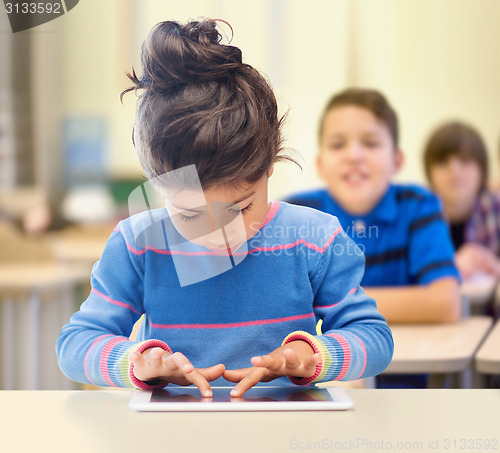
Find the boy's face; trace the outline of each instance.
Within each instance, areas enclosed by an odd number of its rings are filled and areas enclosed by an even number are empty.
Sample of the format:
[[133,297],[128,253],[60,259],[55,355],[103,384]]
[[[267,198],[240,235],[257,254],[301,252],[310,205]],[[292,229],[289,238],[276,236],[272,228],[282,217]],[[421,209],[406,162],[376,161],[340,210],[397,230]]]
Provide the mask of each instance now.
[[166,206],[173,223],[179,233],[191,242],[222,254],[226,254],[228,245],[234,251],[259,231],[269,209],[268,202],[268,178],[272,173],[272,168],[269,173],[254,184],[249,185],[239,188],[223,185],[213,187],[198,193],[191,190],[182,190],[167,198]]
[[376,118],[369,110],[360,107],[346,106],[334,107],[325,115],[319,153],[317,160],[317,166],[320,177],[325,181],[330,192],[343,209],[352,214],[363,215],[369,213],[386,193],[391,178],[401,167],[403,159],[402,153],[395,149],[393,141],[387,126]]
[[446,160],[434,164],[429,170],[430,182],[433,190],[442,200],[446,208],[447,203],[455,206],[461,205],[466,209],[471,209],[480,190],[482,175],[481,170],[477,162],[472,159],[466,159],[456,156],[450,156]]

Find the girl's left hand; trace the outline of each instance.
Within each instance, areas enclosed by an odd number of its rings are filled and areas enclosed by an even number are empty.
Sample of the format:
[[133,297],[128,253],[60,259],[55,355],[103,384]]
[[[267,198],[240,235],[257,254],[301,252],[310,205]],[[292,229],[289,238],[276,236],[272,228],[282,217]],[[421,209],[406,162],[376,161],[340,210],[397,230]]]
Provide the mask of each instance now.
[[268,382],[282,376],[307,377],[314,375],[316,369],[316,365],[320,362],[321,358],[320,354],[314,352],[312,348],[306,341],[296,340],[278,348],[267,355],[254,357],[250,360],[254,366],[249,368],[232,370],[226,370],[223,375],[224,379],[238,384],[234,387],[230,393],[232,397],[240,397],[248,390],[259,382]]

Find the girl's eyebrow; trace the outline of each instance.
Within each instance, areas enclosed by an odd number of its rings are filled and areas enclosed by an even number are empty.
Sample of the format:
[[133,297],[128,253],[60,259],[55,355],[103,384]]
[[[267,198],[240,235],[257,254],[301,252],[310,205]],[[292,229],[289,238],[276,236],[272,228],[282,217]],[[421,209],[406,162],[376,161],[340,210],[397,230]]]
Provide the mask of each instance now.
[[[189,209],[173,205],[174,204],[169,204],[177,210],[179,210],[187,212],[202,212],[203,210],[204,209],[198,210],[193,208],[189,208]],[[232,202],[232,204],[237,204],[249,198],[255,194],[256,192],[255,190],[250,193],[237,200]]]
[[248,194],[246,195],[242,198],[232,202],[233,204],[237,204],[251,197],[252,196],[257,192],[255,190]]

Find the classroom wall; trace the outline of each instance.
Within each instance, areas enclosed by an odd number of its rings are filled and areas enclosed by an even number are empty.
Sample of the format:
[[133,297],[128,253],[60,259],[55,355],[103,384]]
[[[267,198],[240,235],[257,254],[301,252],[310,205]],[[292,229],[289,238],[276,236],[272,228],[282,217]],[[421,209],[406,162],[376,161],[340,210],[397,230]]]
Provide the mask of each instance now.
[[351,36],[352,54],[354,69],[350,76],[350,83],[362,86],[374,86],[384,91],[398,111],[401,123],[402,137],[401,147],[406,153],[406,163],[399,177],[400,180],[424,181],[424,174],[421,162],[422,150],[428,136],[438,123],[451,119],[458,119],[469,123],[478,128],[487,143],[491,159],[493,177],[498,178],[498,163],[500,131],[500,2],[496,0],[482,0],[473,2],[466,0],[428,0],[404,2],[396,0],[353,0],[351,13],[357,25]]
[[486,139],[492,159],[493,176],[498,177],[497,145],[500,134],[499,108],[500,102],[500,2],[493,0],[470,1],[464,0],[322,0],[307,3],[300,0],[256,0],[252,2],[234,2],[223,0],[168,1],[164,0],[86,0],[66,15],[31,32],[36,51],[33,58],[38,72],[34,84],[43,89],[36,97],[39,170],[39,180],[50,186],[55,179],[46,175],[59,171],[50,162],[60,162],[61,150],[57,133],[61,117],[77,114],[103,115],[109,127],[109,172],[114,177],[129,177],[141,174],[130,139],[135,107],[134,94],[127,95],[122,106],[118,95],[129,84],[124,74],[133,65],[138,68],[140,44],[152,26],[161,20],[172,19],[182,21],[203,16],[222,18],[230,22],[234,29],[233,43],[242,48],[244,59],[268,76],[275,90],[282,113],[289,111],[285,127],[286,145],[301,153],[303,172],[291,164],[280,164],[270,181],[270,197],[276,198],[293,191],[319,185],[314,168],[314,157],[317,151],[317,120],[328,96],[349,85],[374,87],[384,91],[399,113],[402,132],[401,145],[408,158],[398,179],[425,182],[420,162],[422,145],[433,126],[452,117],[467,121],[478,127]]

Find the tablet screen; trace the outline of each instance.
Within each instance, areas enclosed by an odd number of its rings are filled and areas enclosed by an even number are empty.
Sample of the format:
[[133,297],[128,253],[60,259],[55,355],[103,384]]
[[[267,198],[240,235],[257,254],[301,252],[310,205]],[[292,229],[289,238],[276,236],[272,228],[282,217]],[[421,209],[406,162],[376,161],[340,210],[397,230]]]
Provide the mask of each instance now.
[[188,388],[182,388],[154,390],[150,400],[151,403],[162,403],[169,402],[173,403],[188,402],[212,402],[216,403],[229,402],[245,402],[247,403],[258,402],[311,401],[333,401],[327,390],[318,388],[272,387],[255,387],[250,389],[241,398],[234,398],[229,395],[232,388],[212,388],[213,394],[212,398],[203,398],[198,389]]
[[230,392],[233,387],[212,387],[213,396],[209,398],[203,398],[196,387],[178,387],[173,386],[164,389],[151,391],[134,391],[129,404],[130,408],[137,411],[272,411],[295,410],[343,410],[353,408],[353,403],[342,387],[331,387],[321,388],[313,386],[308,387],[290,386],[282,387],[264,386],[251,388],[242,397],[236,398],[231,397]]

